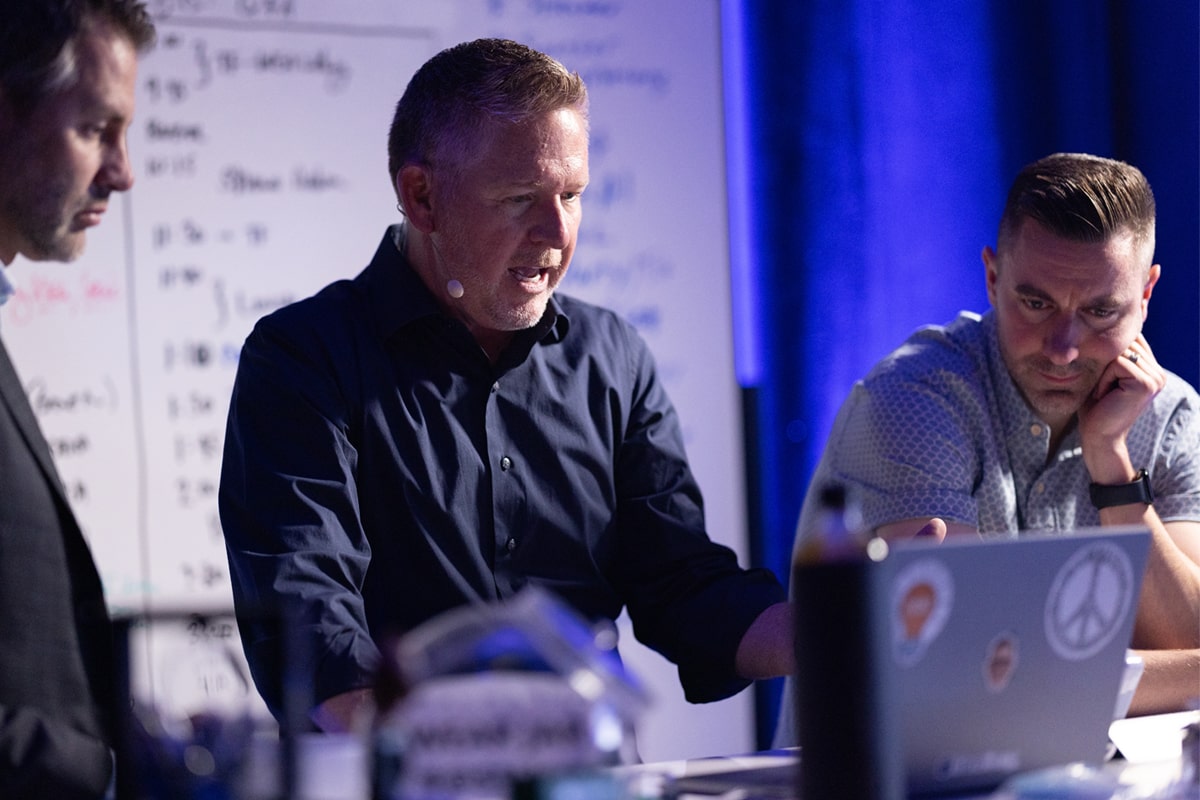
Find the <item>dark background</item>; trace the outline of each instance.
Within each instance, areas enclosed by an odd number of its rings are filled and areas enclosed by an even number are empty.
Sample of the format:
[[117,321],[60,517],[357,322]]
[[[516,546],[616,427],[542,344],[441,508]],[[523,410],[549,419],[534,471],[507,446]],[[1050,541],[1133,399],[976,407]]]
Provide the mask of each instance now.
[[[987,0],[979,2],[918,2],[914,0],[742,0],[734,5],[742,30],[748,152],[746,228],[733,243],[752,255],[751,276],[756,297],[750,318],[738,321],[756,344],[749,358],[741,351],[738,373],[745,392],[753,558],[786,579],[794,529],[803,494],[835,412],[854,381],[919,325],[949,321],[960,309],[987,310],[981,249],[993,242],[1008,185],[1022,165],[1054,151],[1081,151],[1122,159],[1143,169],[1158,202],[1157,255],[1164,271],[1151,301],[1146,333],[1159,361],[1195,386],[1200,382],[1200,270],[1197,259],[1200,18],[1194,0]],[[759,744],[768,745],[777,704],[778,682],[759,687]]]

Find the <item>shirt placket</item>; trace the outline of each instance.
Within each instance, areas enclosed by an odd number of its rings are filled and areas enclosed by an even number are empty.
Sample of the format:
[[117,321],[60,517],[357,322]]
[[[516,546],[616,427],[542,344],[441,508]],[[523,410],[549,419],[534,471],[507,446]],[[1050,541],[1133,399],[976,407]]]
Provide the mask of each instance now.
[[493,572],[497,591],[501,597],[510,596],[524,585],[525,580],[516,567],[516,562],[522,543],[520,521],[524,516],[526,467],[511,437],[503,416],[504,403],[504,379],[497,379],[492,384],[488,394],[485,426],[492,493],[493,541]]

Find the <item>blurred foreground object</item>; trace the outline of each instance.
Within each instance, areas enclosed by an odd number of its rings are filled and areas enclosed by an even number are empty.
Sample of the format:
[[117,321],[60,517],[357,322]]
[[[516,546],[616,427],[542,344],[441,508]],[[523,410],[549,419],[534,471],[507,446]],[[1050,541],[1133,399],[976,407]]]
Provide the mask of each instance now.
[[462,607],[437,617],[385,650],[386,665],[378,685],[379,714],[374,741],[376,798],[509,798],[518,782],[612,765],[633,759],[635,723],[649,701],[645,690],[625,669],[616,652],[616,632],[609,626],[594,628],[546,591],[528,587],[507,604]]
[[[214,800],[294,796],[293,765],[289,737],[284,735],[254,687],[243,653],[233,610],[193,612],[153,612],[114,620],[118,669],[117,694],[122,714],[117,752],[117,800]],[[270,786],[268,795],[254,787],[259,784]]]

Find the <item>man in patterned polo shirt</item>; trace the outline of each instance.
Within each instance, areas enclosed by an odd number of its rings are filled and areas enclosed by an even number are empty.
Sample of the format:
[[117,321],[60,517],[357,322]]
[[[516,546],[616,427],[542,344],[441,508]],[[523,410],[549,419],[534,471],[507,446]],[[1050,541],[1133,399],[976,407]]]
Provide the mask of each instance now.
[[[861,496],[864,524],[886,538],[905,538],[920,534],[1009,536],[1032,530],[1069,530],[1083,526],[1137,524],[1151,529],[1151,547],[1133,640],[1146,666],[1130,713],[1147,713],[1184,708],[1200,691],[1200,398],[1194,388],[1159,365],[1141,330],[1161,268],[1154,263],[1155,207],[1151,190],[1140,170],[1120,162],[1079,154],[1056,154],[1029,165],[1014,180],[1001,221],[996,248],[982,251],[991,310],[981,316],[965,311],[949,324],[921,329],[857,383],[839,413],[799,518],[798,543],[811,528],[819,488],[832,480],[853,486]],[[776,744],[794,744],[788,686]]]

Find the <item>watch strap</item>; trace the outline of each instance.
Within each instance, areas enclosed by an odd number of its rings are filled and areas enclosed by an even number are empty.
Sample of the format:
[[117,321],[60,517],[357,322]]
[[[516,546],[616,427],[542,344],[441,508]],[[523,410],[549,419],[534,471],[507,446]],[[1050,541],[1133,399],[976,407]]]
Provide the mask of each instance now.
[[1123,484],[1111,485],[1091,483],[1089,487],[1090,498],[1093,505],[1098,509],[1134,503],[1152,504],[1153,498],[1147,469],[1142,468],[1133,482]]

